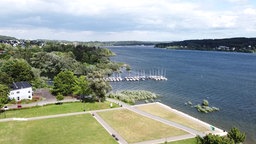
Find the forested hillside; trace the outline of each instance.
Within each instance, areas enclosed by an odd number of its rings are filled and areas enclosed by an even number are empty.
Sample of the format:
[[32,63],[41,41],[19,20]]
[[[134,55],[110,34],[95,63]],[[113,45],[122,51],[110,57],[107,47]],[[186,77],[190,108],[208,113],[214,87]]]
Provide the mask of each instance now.
[[17,39],[13,37],[0,35],[0,40],[14,40]]
[[249,53],[256,52],[256,38],[230,38],[228,39],[213,39],[193,40],[189,40],[179,41],[167,43],[160,43],[155,45],[155,47],[162,48],[175,49],[179,49],[198,50],[224,51],[237,52],[245,52]]

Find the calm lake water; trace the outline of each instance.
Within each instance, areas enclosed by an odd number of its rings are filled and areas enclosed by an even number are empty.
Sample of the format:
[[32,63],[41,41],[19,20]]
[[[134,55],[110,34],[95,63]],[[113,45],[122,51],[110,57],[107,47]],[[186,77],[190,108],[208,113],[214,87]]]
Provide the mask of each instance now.
[[[158,69],[160,70],[165,69],[168,81],[151,81],[129,82],[121,82],[111,83],[113,90],[138,89],[148,90],[159,94],[161,102],[172,107],[225,130],[229,130],[231,127],[236,126],[242,131],[246,132],[247,138],[246,143],[251,144],[256,144],[256,54],[236,53],[201,51],[179,50],[173,50],[159,49],[151,47],[140,47],[132,46],[124,47],[108,47],[118,55],[112,58],[113,61],[124,62],[130,65],[133,69],[132,73],[143,70],[147,72]],[[197,112],[197,110],[188,106],[185,106],[184,102],[191,101],[195,105],[201,103],[203,99],[207,99],[210,105],[220,108],[219,112],[204,114]]]

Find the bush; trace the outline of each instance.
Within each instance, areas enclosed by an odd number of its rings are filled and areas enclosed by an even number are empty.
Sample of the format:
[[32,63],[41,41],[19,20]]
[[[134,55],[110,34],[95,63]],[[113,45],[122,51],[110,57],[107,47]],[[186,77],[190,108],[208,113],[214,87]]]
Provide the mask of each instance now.
[[203,100],[202,105],[203,106],[209,106],[209,102],[207,100]]
[[64,99],[64,97],[61,93],[57,93],[59,94],[56,96],[57,101],[60,101]]
[[147,100],[147,103],[149,99],[152,102],[156,101],[155,100],[158,96],[156,94],[149,91],[141,90],[126,90],[124,91],[113,93],[111,93],[107,96],[110,98],[115,98],[124,102],[131,104],[135,104],[137,102],[135,101],[142,100]]
[[234,140],[235,143],[243,143],[244,142],[246,137],[245,133],[240,132],[240,130],[238,128],[234,127],[228,132],[227,137]]

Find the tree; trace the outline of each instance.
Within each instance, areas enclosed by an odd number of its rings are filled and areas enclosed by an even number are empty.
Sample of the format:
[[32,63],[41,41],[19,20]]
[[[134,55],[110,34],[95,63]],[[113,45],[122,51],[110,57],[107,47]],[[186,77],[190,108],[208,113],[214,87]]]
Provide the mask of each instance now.
[[58,75],[54,77],[53,86],[53,91],[52,89],[53,94],[57,94],[59,93],[65,96],[66,96],[73,93],[74,89],[77,84],[77,78],[74,74],[73,72],[69,71],[62,71],[64,72],[60,72]]
[[95,100],[98,100],[100,102],[105,100],[106,95],[112,88],[109,83],[103,80],[103,76],[102,71],[93,71],[93,72],[88,74],[89,79],[90,83],[90,89],[91,93]]
[[52,78],[62,71],[70,70],[71,71],[75,71],[79,64],[73,57],[72,53],[50,52],[52,53],[41,52],[37,52],[33,58],[31,58],[31,65],[36,68],[41,70],[42,76],[46,76],[50,78]]
[[29,81],[29,82],[33,80],[34,78],[34,74],[33,74],[31,66],[23,59],[10,59],[6,61],[5,61],[1,67],[1,71],[6,73],[7,74],[12,78],[14,82],[25,81]]
[[111,89],[111,88],[110,84],[102,79],[95,79],[91,81],[90,86],[91,91],[94,98],[100,102],[105,100],[106,95]]
[[226,137],[222,137],[218,135],[215,135],[209,134],[203,137],[203,138],[199,136],[196,137],[197,141],[197,144],[234,144],[234,141],[233,140]]
[[0,85],[0,108],[2,108],[4,104],[6,104],[8,102],[9,88],[8,86],[1,84]]
[[74,90],[73,94],[76,95],[88,95],[90,94],[90,90],[89,83],[86,77],[84,76],[80,76],[77,80],[77,84],[74,88]]
[[0,84],[3,84],[9,86],[11,83],[12,85],[13,80],[12,77],[10,77],[7,73],[3,72],[0,71]]
[[227,136],[231,139],[233,139],[236,144],[243,143],[244,142],[246,137],[245,133],[240,132],[238,128],[234,127],[228,132]]
[[31,83],[33,87],[33,89],[36,89],[43,88],[47,87],[47,83],[46,82],[48,79],[44,77],[37,77],[39,78],[35,78]]
[[59,102],[64,99],[64,96],[62,94],[58,93],[56,97],[56,100]]

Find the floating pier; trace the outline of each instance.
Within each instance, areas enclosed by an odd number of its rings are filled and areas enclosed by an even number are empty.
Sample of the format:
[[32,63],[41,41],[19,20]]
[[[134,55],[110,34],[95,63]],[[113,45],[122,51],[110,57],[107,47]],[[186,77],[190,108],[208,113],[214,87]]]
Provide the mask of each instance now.
[[166,76],[164,75],[166,75],[166,71],[162,69],[163,70],[157,70],[153,69],[155,70],[150,70],[148,74],[143,70],[139,71],[135,71],[134,74],[128,73],[128,76],[122,77],[120,73],[116,74],[113,74],[113,76],[104,78],[105,81],[113,82],[130,81],[142,81],[149,80],[162,81],[166,81],[168,80]]

